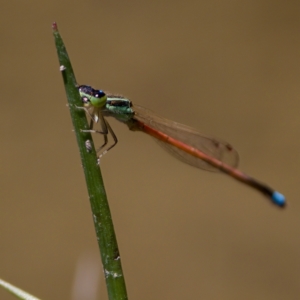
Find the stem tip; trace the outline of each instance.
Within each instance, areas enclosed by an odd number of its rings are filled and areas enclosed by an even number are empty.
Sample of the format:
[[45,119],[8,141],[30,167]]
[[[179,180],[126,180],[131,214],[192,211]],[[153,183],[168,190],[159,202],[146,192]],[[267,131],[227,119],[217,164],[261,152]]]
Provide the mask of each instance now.
[[57,24],[58,23],[54,22],[52,24],[52,29],[55,31],[59,30],[58,29]]

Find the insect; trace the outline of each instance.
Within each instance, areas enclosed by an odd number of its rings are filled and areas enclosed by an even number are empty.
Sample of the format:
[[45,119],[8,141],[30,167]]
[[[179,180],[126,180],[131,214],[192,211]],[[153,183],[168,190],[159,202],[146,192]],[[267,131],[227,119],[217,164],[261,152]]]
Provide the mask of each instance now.
[[[125,124],[133,131],[142,131],[157,139],[161,146],[178,159],[190,165],[201,169],[213,171],[220,171],[254,188],[262,193],[266,196],[277,206],[282,207],[286,205],[285,197],[281,194],[263,183],[237,169],[239,157],[237,151],[229,144],[220,140],[202,135],[192,128],[187,126],[161,117],[149,110],[138,105],[133,105],[130,100],[122,96],[113,95],[107,94],[101,90],[94,89],[90,86],[82,85],[78,87],[83,104],[83,108],[91,118],[90,129],[84,131],[101,133],[104,137],[104,144],[97,150],[101,152],[100,157],[115,146],[117,143],[117,138],[111,127],[105,117],[111,116]],[[108,134],[110,133],[113,139],[113,144],[103,151],[108,142]],[[94,124],[99,122],[101,130],[94,130]]]

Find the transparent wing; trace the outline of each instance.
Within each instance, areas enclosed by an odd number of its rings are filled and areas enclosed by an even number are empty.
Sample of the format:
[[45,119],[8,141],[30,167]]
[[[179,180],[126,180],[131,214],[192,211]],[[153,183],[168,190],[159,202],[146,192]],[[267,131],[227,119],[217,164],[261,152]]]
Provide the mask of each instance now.
[[[232,148],[231,145],[223,141],[203,135],[198,132],[194,129],[185,125],[160,117],[151,111],[138,105],[134,105],[133,108],[135,112],[134,118],[139,121],[155,129],[164,133],[173,138],[201,151],[206,154],[219,160],[224,163],[233,167],[237,167],[239,159],[237,151]],[[211,171],[219,171],[219,170],[201,159],[191,155],[188,153],[168,143],[158,140],[157,141],[160,145],[171,154],[183,162],[198,168]]]

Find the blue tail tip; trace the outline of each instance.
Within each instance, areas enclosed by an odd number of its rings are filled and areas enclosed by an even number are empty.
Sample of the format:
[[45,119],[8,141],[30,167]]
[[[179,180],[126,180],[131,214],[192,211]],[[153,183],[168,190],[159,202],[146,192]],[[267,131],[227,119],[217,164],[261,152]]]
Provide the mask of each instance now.
[[275,204],[281,207],[284,207],[286,204],[285,196],[282,194],[276,191],[272,194],[272,199]]

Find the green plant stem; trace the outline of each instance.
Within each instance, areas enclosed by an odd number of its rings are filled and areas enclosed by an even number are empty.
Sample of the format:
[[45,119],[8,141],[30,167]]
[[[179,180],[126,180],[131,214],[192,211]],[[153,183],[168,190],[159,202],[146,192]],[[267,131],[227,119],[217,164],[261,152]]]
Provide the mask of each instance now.
[[[54,23],[52,27],[62,75],[66,92],[72,120],[76,136],[87,186],[97,238],[103,265],[109,299],[114,300],[128,299],[126,291],[125,280],[123,274],[119,252],[111,215],[107,199],[103,181],[99,166],[97,163],[97,157],[91,134],[81,132],[82,129],[89,129],[89,125],[84,111],[77,108],[82,106],[82,104],[77,87],[74,73],[65,47],[62,39],[58,31],[56,23]],[[87,149],[86,144],[87,140],[91,142],[91,150]]]
[[8,282],[4,281],[5,280],[0,279],[0,287],[4,288],[5,289],[17,298],[23,300],[40,300],[40,299],[28,293],[13,285]]

